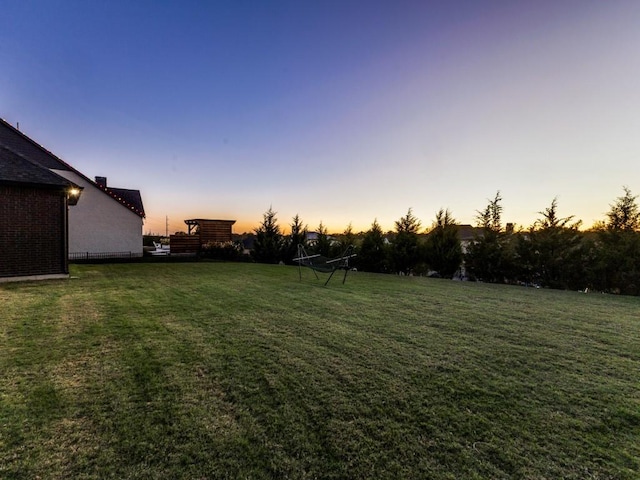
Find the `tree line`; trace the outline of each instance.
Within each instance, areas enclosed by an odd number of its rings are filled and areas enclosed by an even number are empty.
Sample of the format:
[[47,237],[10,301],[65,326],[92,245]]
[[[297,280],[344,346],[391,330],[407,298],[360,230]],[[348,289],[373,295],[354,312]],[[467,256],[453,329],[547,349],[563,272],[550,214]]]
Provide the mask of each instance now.
[[460,240],[458,224],[448,209],[439,209],[430,227],[424,229],[410,208],[406,214],[395,222],[395,229],[385,234],[376,219],[367,232],[354,233],[350,225],[340,234],[330,236],[322,222],[315,231],[315,239],[308,243],[308,229],[298,214],[292,218],[289,235],[284,234],[271,207],[263,215],[263,220],[255,230],[252,257],[255,262],[293,264],[299,243],[310,253],[331,257],[339,256],[349,245],[355,245],[357,256],[351,262],[357,269],[372,272],[431,276],[564,289],[589,290],[634,295],[640,295],[640,212],[636,198],[628,188],[624,186],[624,194],[615,200],[605,218],[588,230],[581,230],[582,222],[571,217],[559,216],[557,199],[539,213],[539,218],[530,227],[517,229],[511,224],[502,224],[502,198],[499,191],[477,214],[473,238]]

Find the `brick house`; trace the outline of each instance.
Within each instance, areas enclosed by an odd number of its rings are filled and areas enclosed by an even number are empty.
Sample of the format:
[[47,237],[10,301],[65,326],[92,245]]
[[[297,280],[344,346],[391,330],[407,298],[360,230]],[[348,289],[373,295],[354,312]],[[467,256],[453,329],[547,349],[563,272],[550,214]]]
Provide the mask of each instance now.
[[78,186],[83,188],[82,198],[76,207],[69,212],[69,255],[71,259],[80,258],[98,258],[137,257],[143,255],[143,222],[145,215],[141,196],[138,190],[115,188],[108,186],[106,177],[96,177],[92,180],[64,161],[0,118],[0,145]]
[[27,279],[63,278],[68,276],[68,207],[77,201],[79,190],[73,183],[20,155],[0,146],[0,282]]

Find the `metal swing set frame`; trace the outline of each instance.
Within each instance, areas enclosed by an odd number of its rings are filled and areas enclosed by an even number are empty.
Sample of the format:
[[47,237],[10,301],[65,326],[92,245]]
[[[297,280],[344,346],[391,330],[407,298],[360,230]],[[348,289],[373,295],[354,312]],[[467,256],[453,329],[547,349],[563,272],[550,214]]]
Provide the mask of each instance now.
[[324,284],[325,287],[329,282],[337,270],[344,270],[343,284],[345,283],[348,271],[350,270],[349,260],[356,256],[353,245],[349,245],[342,254],[341,256],[334,258],[328,258],[318,254],[308,255],[303,245],[299,243],[297,257],[292,260],[298,262],[300,280],[302,280],[302,266],[312,269],[317,279],[319,280],[318,271],[330,274]]

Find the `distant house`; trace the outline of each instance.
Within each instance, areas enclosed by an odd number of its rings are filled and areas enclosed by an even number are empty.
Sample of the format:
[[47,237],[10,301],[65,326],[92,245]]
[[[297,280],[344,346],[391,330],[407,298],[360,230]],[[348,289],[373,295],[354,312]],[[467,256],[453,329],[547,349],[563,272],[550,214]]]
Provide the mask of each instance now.
[[[459,224],[458,227],[458,237],[460,241],[463,253],[467,253],[469,249],[469,245],[475,242],[479,239],[484,237],[484,231],[483,227],[475,227],[471,225],[467,224]],[[515,227],[515,223],[507,223],[505,227],[505,233],[514,233]]]
[[251,234],[243,238],[241,238],[240,242],[242,245],[242,254],[245,255],[250,255],[252,250],[254,249],[254,246],[256,238],[255,235]]
[[69,257],[73,259],[82,258],[136,257],[143,255],[142,233],[145,214],[140,191],[108,187],[106,177],[96,177],[95,182],[0,118],[0,145],[11,151],[83,188],[82,197],[77,206],[70,211],[68,222],[69,234]]
[[[317,245],[320,235],[320,233],[315,231],[306,231],[305,242],[308,246],[312,247]],[[339,241],[332,235],[326,235],[327,240],[333,245]]]
[[468,224],[459,224],[458,227],[458,236],[461,246],[463,254],[467,252],[470,244],[474,242],[477,238],[483,236],[483,229],[479,227],[474,227]]
[[30,279],[64,278],[68,276],[68,207],[75,204],[80,191],[77,185],[20,155],[0,145],[0,281],[8,281]]

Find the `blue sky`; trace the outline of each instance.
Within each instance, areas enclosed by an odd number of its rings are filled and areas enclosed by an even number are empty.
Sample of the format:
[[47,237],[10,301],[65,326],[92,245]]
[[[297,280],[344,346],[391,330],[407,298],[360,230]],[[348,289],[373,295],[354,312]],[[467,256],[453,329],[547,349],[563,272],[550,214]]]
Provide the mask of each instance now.
[[368,229],[375,218],[387,230],[410,208],[427,228],[440,207],[449,208],[459,222],[474,223],[474,216],[499,189],[503,196],[504,220],[528,227],[557,195],[560,215],[584,220],[585,227],[602,218],[625,186],[640,194],[640,4],[636,1],[272,1],[181,2],[15,1],[4,1],[0,30],[0,116],[90,177],[107,176],[110,186],[141,189],[147,213],[145,232],[164,232],[167,215],[171,231],[182,230],[186,218],[235,218],[237,234],[255,228],[271,205],[284,228],[297,212],[312,230],[321,222],[337,233],[351,223],[356,231]]

